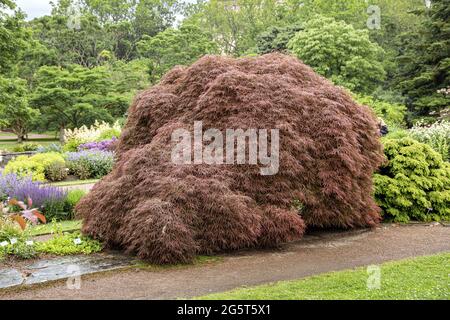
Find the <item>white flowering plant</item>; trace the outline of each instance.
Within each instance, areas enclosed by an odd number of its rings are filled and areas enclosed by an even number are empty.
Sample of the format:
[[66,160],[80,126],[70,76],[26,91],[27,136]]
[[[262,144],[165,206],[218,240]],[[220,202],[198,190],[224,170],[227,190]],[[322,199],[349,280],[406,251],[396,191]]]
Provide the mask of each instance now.
[[450,121],[443,120],[434,123],[430,125],[425,125],[420,122],[415,125],[410,131],[409,129],[409,135],[413,138],[423,143],[430,145],[433,149],[441,154],[444,160],[449,161],[450,159]]
[[115,138],[119,137],[122,129],[118,121],[111,125],[108,123],[96,121],[91,127],[84,126],[72,130],[70,129],[65,130],[64,135],[64,139],[65,143],[64,148],[65,151],[77,151],[78,146],[88,143],[93,142],[98,142]]

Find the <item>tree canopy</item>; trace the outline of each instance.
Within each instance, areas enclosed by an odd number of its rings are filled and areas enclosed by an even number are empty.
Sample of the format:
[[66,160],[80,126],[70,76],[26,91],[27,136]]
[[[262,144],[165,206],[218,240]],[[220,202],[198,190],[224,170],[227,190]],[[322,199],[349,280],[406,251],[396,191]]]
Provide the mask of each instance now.
[[[200,0],[196,1],[170,0],[54,0],[51,14],[29,20],[16,4],[14,0],[0,0],[0,81],[3,89],[0,93],[2,126],[17,131],[22,138],[31,129],[72,127],[91,123],[96,118],[108,121],[125,117],[128,106],[137,92],[159,81],[163,74],[176,65],[189,65],[206,54],[218,54],[239,57],[263,54],[277,51],[295,55],[326,77],[338,84],[380,103],[408,105],[410,120],[420,117],[442,117],[449,105],[449,0],[432,0],[430,9],[426,7],[423,0],[301,0]],[[13,129],[14,123],[27,125],[15,125],[24,129]]]
[[399,73],[398,79],[400,88],[407,98],[408,106],[411,112],[420,115],[429,115],[433,113],[438,113],[450,106],[449,97],[446,91],[450,86],[450,1],[446,0],[433,0],[432,5],[430,9],[425,9],[415,12],[420,17],[425,17],[422,23],[422,28],[405,34],[402,38],[404,45],[404,49],[398,57]]
[[343,85],[352,90],[369,93],[377,87],[385,79],[385,71],[382,62],[384,50],[375,43],[370,41],[368,30],[356,30],[353,26],[342,21],[337,21],[332,18],[317,16],[309,21],[305,26],[303,31],[298,32],[291,40],[288,45],[289,49],[298,57],[313,68],[319,73],[332,80],[337,84]]

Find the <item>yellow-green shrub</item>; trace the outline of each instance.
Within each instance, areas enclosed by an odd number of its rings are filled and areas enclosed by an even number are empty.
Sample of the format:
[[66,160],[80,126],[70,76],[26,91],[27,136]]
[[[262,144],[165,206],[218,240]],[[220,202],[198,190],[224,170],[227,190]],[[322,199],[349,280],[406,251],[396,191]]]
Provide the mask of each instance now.
[[64,158],[60,153],[54,152],[50,152],[48,153],[42,153],[34,155],[30,157],[26,156],[20,156],[12,160],[5,166],[4,173],[14,173],[17,175],[22,177],[31,176],[34,181],[45,181],[48,175],[48,171],[53,165],[57,164],[61,166],[65,166],[65,162]]
[[36,161],[43,164],[46,169],[50,164],[58,163],[63,164],[65,163],[65,161],[63,155],[59,153],[55,152],[49,152],[47,153],[42,153],[34,155],[30,157],[30,160],[35,161]]
[[19,156],[7,163],[4,169],[4,174],[14,173],[18,176],[23,177],[31,177],[35,181],[45,181],[45,168],[43,164],[36,161],[27,156]]
[[387,162],[374,177],[375,189],[375,198],[382,209],[385,218],[400,222],[407,222],[411,220],[427,221],[438,220],[450,220],[450,164],[442,159],[441,155],[435,151],[428,145],[409,138],[401,139],[387,139],[383,140]]

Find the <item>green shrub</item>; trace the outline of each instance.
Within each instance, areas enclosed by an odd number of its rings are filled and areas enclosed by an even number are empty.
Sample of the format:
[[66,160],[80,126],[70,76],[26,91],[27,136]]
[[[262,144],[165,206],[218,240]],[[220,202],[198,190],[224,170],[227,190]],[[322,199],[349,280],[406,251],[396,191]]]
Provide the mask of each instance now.
[[[0,258],[8,255],[10,256],[14,256],[21,259],[29,259],[35,257],[36,253],[32,245],[31,246],[26,244],[26,241],[28,237],[28,233],[20,228],[18,224],[13,221],[9,219],[5,219],[0,217],[0,242],[8,242],[8,246],[0,247]],[[11,243],[12,238],[16,240],[16,243],[12,244]]]
[[[40,242],[36,243],[36,251],[39,253],[59,255],[88,254],[92,254],[93,253],[100,252],[103,248],[101,243],[95,240],[90,239],[89,237],[81,236],[81,234],[77,232],[78,233],[74,233],[58,234],[53,238],[45,242]],[[75,241],[76,239],[80,239],[81,243],[76,245]]]
[[87,179],[93,178],[98,179],[108,174],[112,169],[115,161],[113,152],[96,150],[85,150],[80,152],[68,153],[66,155],[66,162],[69,169],[71,173],[77,176],[82,180]]
[[86,143],[84,140],[75,138],[70,138],[72,139],[67,140],[64,145],[63,147],[63,151],[68,152],[76,152],[81,144]]
[[[26,156],[19,156],[12,160],[5,166],[4,173],[14,173],[20,177],[24,177],[31,176],[34,181],[46,181],[46,178],[49,178],[49,168],[57,165],[61,167],[61,166],[65,166],[65,161],[62,155],[53,151],[48,153],[42,153],[34,155],[30,157]],[[53,178],[54,172],[50,173]]]
[[409,138],[395,140],[389,139],[384,140],[385,153],[387,158],[387,162],[374,177],[375,189],[375,197],[383,212],[386,219],[400,222],[406,222],[410,220],[427,221],[450,220],[450,164],[444,161],[441,156],[429,146]]
[[65,163],[55,162],[50,164],[49,164],[45,171],[46,178],[51,181],[55,182],[60,181],[62,181],[66,179],[68,175],[68,170],[65,165]]
[[89,164],[86,162],[81,162],[81,161],[77,163],[71,163],[73,164],[69,165],[71,173],[76,176],[81,180],[85,180],[90,179],[92,175],[91,174],[89,167]]
[[26,156],[19,156],[14,159],[8,162],[4,169],[3,173],[6,174],[13,173],[20,177],[31,177],[35,181],[46,181],[45,176],[45,169],[44,164],[36,161],[30,157]]
[[[35,257],[40,254],[62,255],[86,254],[90,254],[100,252],[103,248],[102,244],[99,241],[93,240],[88,237],[81,236],[80,232],[74,233],[67,233],[57,232],[55,236],[49,240],[44,242],[35,242],[30,244],[26,242],[27,237],[16,237],[17,242],[13,244],[10,243],[4,247],[0,247],[0,258],[9,255],[21,259],[30,259]],[[75,242],[76,239],[81,239],[80,243]],[[10,241],[11,237],[4,241]]]
[[60,153],[54,152],[49,152],[47,153],[41,153],[34,155],[30,157],[30,160],[36,161],[41,163],[47,168],[50,164],[57,163],[64,164],[65,162],[64,158]]
[[66,212],[69,212],[71,215],[71,219],[75,218],[75,213],[74,209],[75,207],[81,199],[82,197],[86,195],[86,191],[85,191],[77,189],[69,191],[65,202]]
[[110,128],[112,129],[107,129],[101,132],[99,136],[96,140],[98,142],[104,141],[106,140],[110,140],[114,138],[119,138],[121,134],[121,130],[118,128]]
[[24,233],[17,223],[9,219],[0,218],[0,242],[7,241],[8,241],[12,238],[16,238],[19,239],[23,237]]
[[408,138],[409,136],[409,131],[405,129],[395,126],[390,126],[389,128],[389,132],[386,136],[382,138],[382,140],[391,139],[397,139]]
[[23,240],[18,240],[18,242],[14,244],[10,244],[5,247],[3,247],[2,254],[4,255],[8,255],[13,256],[17,258],[25,260],[26,259],[30,259],[36,257],[37,253],[34,245],[29,245]]
[[75,207],[81,199],[81,198],[85,196],[87,192],[83,190],[76,189],[74,190],[69,191],[66,200],[66,204],[71,208]]
[[60,221],[69,220],[73,219],[73,215],[71,211],[67,209],[66,203],[66,199],[61,200],[59,199],[51,199],[53,200],[48,200],[44,202],[43,209],[43,213],[48,221],[53,221],[51,220]]
[[41,146],[35,143],[27,142],[29,143],[24,143],[16,145],[12,150],[14,152],[25,152],[36,151]]
[[61,153],[63,152],[62,145],[59,143],[52,143],[46,146],[40,146],[36,151],[39,153],[45,153],[52,152]]

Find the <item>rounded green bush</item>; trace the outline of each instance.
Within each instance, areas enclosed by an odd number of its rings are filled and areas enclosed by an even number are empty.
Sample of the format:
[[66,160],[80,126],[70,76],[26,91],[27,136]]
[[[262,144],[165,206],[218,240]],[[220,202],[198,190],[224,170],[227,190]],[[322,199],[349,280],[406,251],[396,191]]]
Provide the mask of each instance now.
[[75,215],[75,210],[74,212],[75,207],[81,199],[83,197],[87,194],[87,192],[83,190],[76,189],[68,192],[67,197],[65,201],[66,207],[66,211],[70,213],[72,219]]
[[46,168],[45,172],[46,178],[50,181],[54,182],[61,181],[65,180],[68,176],[68,170],[65,165],[65,163],[58,162],[54,162],[49,164]]
[[398,222],[406,222],[410,220],[427,221],[450,220],[450,163],[444,161],[441,155],[435,151],[431,147],[410,138],[384,140],[385,154],[387,158],[387,162],[374,177],[376,201],[383,210],[384,218]]
[[54,171],[50,172],[54,166],[58,166],[60,169],[65,166],[65,162],[64,157],[60,154],[56,152],[51,152],[47,153],[42,153],[34,155],[30,157],[26,156],[21,156],[17,157],[9,162],[5,167],[4,174],[13,173],[21,177],[31,176],[34,181],[46,181],[46,179],[52,180],[54,176]]
[[86,141],[80,139],[74,138],[70,138],[72,139],[67,140],[63,147],[63,151],[68,152],[76,152],[81,144],[85,143]]
[[30,142],[29,142],[27,143],[19,144],[14,147],[12,151],[15,152],[24,152],[35,151],[41,146],[38,144]]
[[101,141],[110,140],[114,138],[119,138],[121,134],[121,132],[119,129],[115,128],[111,128],[103,131],[96,140],[96,141],[101,142]]
[[35,181],[46,181],[45,176],[45,168],[44,164],[34,160],[30,157],[26,156],[19,156],[14,159],[8,162],[4,169],[3,173],[8,174],[13,173],[20,177],[31,177]]

